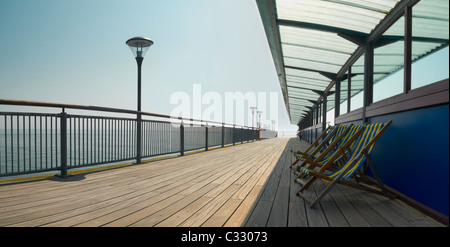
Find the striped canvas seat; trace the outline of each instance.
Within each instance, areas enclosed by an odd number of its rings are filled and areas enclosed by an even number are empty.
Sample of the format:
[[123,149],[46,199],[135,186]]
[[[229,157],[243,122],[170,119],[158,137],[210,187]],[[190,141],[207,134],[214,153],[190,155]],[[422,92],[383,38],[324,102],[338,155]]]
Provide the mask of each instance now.
[[[323,165],[308,161],[306,162],[314,166],[320,167],[320,171],[315,171],[309,167],[301,167],[298,171],[313,176],[302,187],[297,194],[302,196],[306,199],[311,202],[311,207],[314,207],[327,192],[337,183],[379,194],[386,195],[386,193],[381,181],[376,172],[369,155],[372,150],[376,140],[380,137],[392,122],[390,121],[386,123],[379,123],[367,125],[363,127],[364,129],[363,133],[351,144],[351,154],[346,161],[338,170],[331,172],[326,172],[332,162],[330,161]],[[381,190],[379,190],[359,184],[351,183],[353,182],[345,181],[354,174],[367,160],[370,167],[376,178],[379,186]],[[314,201],[312,201],[302,193],[318,178],[331,183],[322,191]],[[339,154],[344,155],[345,151],[341,148],[330,158],[334,160],[338,158]]]
[[[345,162],[352,155],[354,148],[356,144],[356,139],[362,132],[363,126],[351,125],[348,131],[343,138],[338,140],[335,144],[330,146],[328,150],[326,150],[319,156],[315,159],[313,161],[318,164],[325,165],[329,162],[336,164]],[[297,171],[300,171],[301,168],[306,166],[308,168],[312,167],[311,165],[307,166],[309,162],[305,162],[306,159],[303,159],[303,163],[297,167]],[[344,152],[340,153],[335,158],[334,155],[341,147],[345,147]],[[299,178],[304,177],[302,173],[297,177]]]
[[[326,136],[323,137],[323,141],[319,144],[314,147],[313,149],[309,148],[304,152],[295,152],[294,155],[296,157],[296,161],[290,166],[292,167],[299,162],[304,162],[308,158],[314,158],[316,154],[321,153],[321,157],[332,149],[329,149],[330,146],[335,146],[340,143],[342,139],[348,132],[348,130],[354,125],[340,125],[336,126],[331,126]],[[315,143],[318,143],[317,139]]]

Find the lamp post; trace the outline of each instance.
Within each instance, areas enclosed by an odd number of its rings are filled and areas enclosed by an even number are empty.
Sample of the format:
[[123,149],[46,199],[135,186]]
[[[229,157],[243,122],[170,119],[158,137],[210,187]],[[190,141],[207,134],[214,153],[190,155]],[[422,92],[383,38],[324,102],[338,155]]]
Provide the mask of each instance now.
[[257,111],[259,117],[258,128],[261,129],[261,117],[262,111]]
[[252,111],[252,133],[253,131],[254,140],[256,140],[258,135],[257,134],[255,131],[254,122],[254,113],[256,109],[257,111],[257,107],[250,107],[250,108]]
[[139,36],[130,39],[125,42],[130,48],[136,60],[138,68],[138,81],[137,104],[137,112],[138,110],[137,119],[137,139],[136,137],[137,145],[137,155],[136,159],[138,164],[141,163],[141,150],[142,152],[141,145],[141,124],[142,120],[141,107],[141,67],[145,54],[150,46],[153,45],[153,41],[148,38]]
[[252,111],[252,129],[254,129],[254,113],[257,108],[258,107],[250,107],[250,108]]

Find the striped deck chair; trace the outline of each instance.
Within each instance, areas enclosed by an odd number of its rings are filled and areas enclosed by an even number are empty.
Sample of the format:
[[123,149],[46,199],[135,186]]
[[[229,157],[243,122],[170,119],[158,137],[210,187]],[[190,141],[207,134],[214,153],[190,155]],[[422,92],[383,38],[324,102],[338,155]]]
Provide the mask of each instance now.
[[[308,156],[313,155],[321,149],[325,141],[333,136],[337,130],[338,129],[334,126],[328,126],[314,142],[303,152],[299,151],[295,152],[293,150],[289,150],[295,155],[293,156],[299,155],[300,157],[303,156]],[[297,163],[298,159],[292,164],[291,163],[291,167]]]
[[[337,183],[374,193],[387,196],[390,196],[384,187],[382,182],[375,169],[369,155],[373,147],[375,142],[384,132],[390,125],[392,121],[385,123],[370,124],[364,127],[364,132],[356,141],[357,145],[355,146],[351,156],[345,164],[336,171],[328,174],[323,173],[327,170],[327,166],[317,165],[321,168],[318,172],[304,167],[300,168],[301,172],[312,176],[309,180],[296,194],[303,197],[310,202],[310,208],[315,206]],[[361,166],[366,160],[377,181],[379,189],[376,189],[372,187],[366,186],[360,183],[354,183],[348,180]],[[313,201],[302,192],[306,189],[318,178],[330,183],[326,187]],[[342,148],[337,153],[345,151]]]
[[[310,147],[304,152],[298,151],[296,152],[290,151],[293,152],[296,159],[291,165],[291,168],[297,164],[298,162],[303,161],[308,158],[310,159],[314,159],[314,156],[320,152],[324,153],[327,148],[335,142],[340,140],[344,137],[348,130],[352,125],[341,125],[329,127],[327,129],[329,133],[325,137],[323,132]],[[322,142],[317,141],[322,137],[324,138]],[[316,144],[316,146],[312,145]]]
[[[313,159],[310,157],[303,157],[302,161],[304,162],[297,167],[296,171],[299,172],[301,167],[303,167],[308,164],[306,161],[307,159],[313,162],[323,165],[330,161],[334,154],[339,148],[344,147],[345,152],[341,153],[331,161],[337,165],[340,163],[345,162],[351,153],[351,149],[353,146],[356,139],[363,131],[361,126],[351,125],[347,125],[347,129],[340,134],[342,135],[337,138],[323,151],[321,153],[318,157]],[[304,177],[302,173],[301,173],[298,178]],[[307,166],[312,168],[312,165]]]

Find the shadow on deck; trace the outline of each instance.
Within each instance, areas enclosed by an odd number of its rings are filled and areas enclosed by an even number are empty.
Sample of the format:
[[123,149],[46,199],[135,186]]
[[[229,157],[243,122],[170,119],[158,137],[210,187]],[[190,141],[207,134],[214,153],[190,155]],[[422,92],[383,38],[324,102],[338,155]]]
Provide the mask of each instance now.
[[[413,209],[396,199],[391,199],[344,186],[339,184],[314,208],[310,208],[308,202],[303,198],[296,195],[296,192],[302,187],[294,181],[297,176],[289,167],[296,159],[289,150],[306,150],[310,144],[292,137],[287,144],[262,193],[244,225],[251,227],[263,226],[270,227],[417,227],[444,226],[427,216]],[[317,179],[313,186],[308,189],[308,193],[313,198],[325,188],[326,183]]]

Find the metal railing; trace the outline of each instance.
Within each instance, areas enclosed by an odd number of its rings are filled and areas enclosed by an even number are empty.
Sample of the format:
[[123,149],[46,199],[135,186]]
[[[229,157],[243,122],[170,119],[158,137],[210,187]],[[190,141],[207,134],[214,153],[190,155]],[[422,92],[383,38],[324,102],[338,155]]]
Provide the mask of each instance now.
[[[258,131],[246,126],[229,125],[216,122],[182,118],[177,118],[178,123],[173,123],[171,116],[129,110],[90,106],[10,100],[0,100],[0,105],[10,105],[59,108],[63,111],[59,113],[46,113],[0,112],[0,177],[25,174],[60,170],[60,176],[66,176],[69,169],[117,162],[135,159],[137,164],[144,158],[178,153],[183,156],[187,152],[197,150],[207,150],[213,147],[219,147],[257,140],[258,136]],[[126,114],[140,115],[151,119],[67,114],[66,109],[82,110]]]

